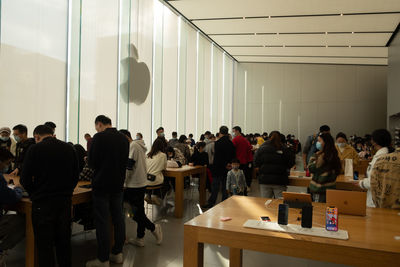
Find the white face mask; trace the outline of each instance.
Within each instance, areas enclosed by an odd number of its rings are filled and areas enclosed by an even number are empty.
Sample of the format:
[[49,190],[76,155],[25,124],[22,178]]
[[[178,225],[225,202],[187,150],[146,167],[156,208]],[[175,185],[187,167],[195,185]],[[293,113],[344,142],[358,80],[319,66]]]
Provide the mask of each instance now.
[[6,136],[6,137],[1,136],[0,139],[1,140],[5,142],[9,140],[9,137]]

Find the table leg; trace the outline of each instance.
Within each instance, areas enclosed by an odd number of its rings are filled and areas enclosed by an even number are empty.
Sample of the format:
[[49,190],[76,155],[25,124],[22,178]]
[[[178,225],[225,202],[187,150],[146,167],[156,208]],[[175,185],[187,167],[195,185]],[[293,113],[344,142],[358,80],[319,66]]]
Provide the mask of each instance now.
[[33,267],[38,266],[36,254],[36,250],[35,246],[34,235],[32,220],[32,205],[28,205],[26,208],[25,216],[26,222],[26,237],[25,266],[28,267]]
[[184,254],[183,258],[184,261],[183,266],[186,267],[203,267],[204,265],[204,244],[197,241],[196,236],[192,229],[185,227],[184,228]]
[[234,248],[230,248],[230,267],[242,267],[243,250],[242,249]]
[[183,209],[184,189],[184,177],[179,174],[175,177],[175,210],[174,214],[176,218],[182,218],[183,216]]
[[207,173],[206,168],[204,168],[204,172],[200,174],[199,189],[199,200],[200,206],[202,206],[206,205],[206,187]]

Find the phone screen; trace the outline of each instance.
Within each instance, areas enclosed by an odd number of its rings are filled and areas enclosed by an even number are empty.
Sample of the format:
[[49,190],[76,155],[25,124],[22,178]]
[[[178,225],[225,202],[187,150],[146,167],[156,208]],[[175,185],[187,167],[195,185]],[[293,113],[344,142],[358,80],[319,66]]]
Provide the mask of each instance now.
[[271,219],[267,216],[262,216],[261,219],[263,221],[271,222]]

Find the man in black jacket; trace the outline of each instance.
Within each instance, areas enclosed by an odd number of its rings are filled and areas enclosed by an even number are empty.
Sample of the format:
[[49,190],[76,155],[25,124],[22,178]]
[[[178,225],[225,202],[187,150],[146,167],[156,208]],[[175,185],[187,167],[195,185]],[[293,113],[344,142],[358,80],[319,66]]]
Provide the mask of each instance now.
[[228,128],[225,126],[221,126],[219,131],[220,137],[215,143],[215,147],[213,167],[212,173],[213,175],[212,188],[212,192],[207,205],[202,208],[210,208],[214,206],[216,202],[219,190],[221,190],[222,196],[222,201],[226,199],[228,196],[226,188],[227,173],[231,168],[231,162],[235,157],[235,148],[232,142],[229,138],[228,132]]
[[55,247],[58,266],[63,267],[71,267],[71,197],[78,181],[79,171],[77,154],[72,146],[53,137],[53,133],[52,129],[44,125],[40,125],[35,128],[34,133],[37,139],[37,144],[30,147],[25,158],[20,181],[23,186],[29,194],[32,201],[32,218],[35,240],[38,251],[39,266],[44,267],[51,267],[56,266],[54,255],[54,247]]
[[14,138],[17,142],[16,147],[16,156],[14,160],[14,169],[12,173],[10,174],[16,176],[21,175],[22,171],[22,169],[26,154],[30,146],[35,144],[35,140],[32,138],[28,138],[27,134],[28,132],[27,127],[24,125],[20,124],[13,127],[13,132]]
[[[126,169],[129,153],[129,143],[125,136],[112,127],[111,119],[103,115],[99,115],[95,121],[95,128],[98,133],[93,137],[88,159],[89,167],[94,170],[94,174],[92,182],[93,188],[93,200],[98,248],[97,259],[87,262],[86,267],[101,266],[108,266],[110,261],[117,263],[123,263],[123,257],[122,252],[125,239],[125,223],[123,211],[123,187],[126,175]],[[114,228],[114,245],[110,255],[110,231],[109,222],[110,212]]]

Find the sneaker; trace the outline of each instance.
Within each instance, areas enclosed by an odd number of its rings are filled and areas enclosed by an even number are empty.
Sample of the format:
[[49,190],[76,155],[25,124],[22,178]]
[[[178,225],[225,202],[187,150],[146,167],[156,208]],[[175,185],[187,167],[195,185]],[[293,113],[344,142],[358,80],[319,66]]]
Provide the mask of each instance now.
[[111,262],[118,264],[122,264],[123,262],[123,254],[121,253],[117,254],[113,254],[111,253],[109,258]]
[[154,205],[161,206],[162,201],[159,197],[155,195],[151,195],[151,200]]
[[129,243],[136,246],[140,247],[144,247],[145,246],[144,239],[145,238],[131,238],[130,240],[129,238]]
[[95,260],[88,261],[86,264],[86,267],[109,267],[110,265],[109,261],[103,262],[102,263],[99,259],[95,259]]
[[152,200],[149,194],[146,194],[144,199],[147,203],[151,205],[152,204],[153,204]]
[[160,224],[156,224],[155,227],[155,229],[156,230],[152,231],[152,233],[156,239],[156,242],[159,246],[162,242],[163,237],[162,232],[161,226]]

